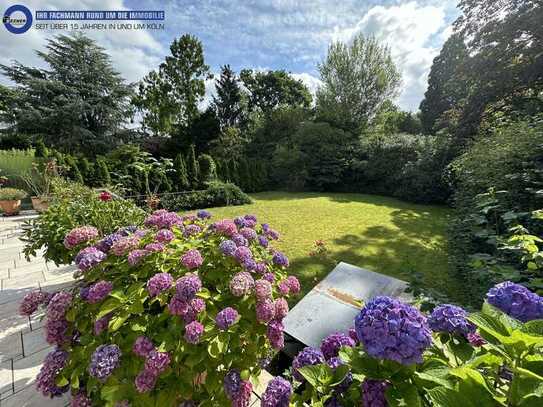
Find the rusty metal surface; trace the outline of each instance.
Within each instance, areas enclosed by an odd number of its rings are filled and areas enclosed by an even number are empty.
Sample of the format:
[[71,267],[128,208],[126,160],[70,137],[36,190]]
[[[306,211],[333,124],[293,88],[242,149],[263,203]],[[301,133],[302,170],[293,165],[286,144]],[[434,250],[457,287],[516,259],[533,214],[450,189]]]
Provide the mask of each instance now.
[[378,295],[385,295],[409,299],[409,295],[404,292],[408,284],[404,281],[354,266],[347,263],[341,262],[290,311],[284,321],[286,332],[290,335],[306,345],[318,347],[323,338],[332,332],[341,331],[346,331],[353,326],[353,321],[359,310],[362,301],[367,301]]

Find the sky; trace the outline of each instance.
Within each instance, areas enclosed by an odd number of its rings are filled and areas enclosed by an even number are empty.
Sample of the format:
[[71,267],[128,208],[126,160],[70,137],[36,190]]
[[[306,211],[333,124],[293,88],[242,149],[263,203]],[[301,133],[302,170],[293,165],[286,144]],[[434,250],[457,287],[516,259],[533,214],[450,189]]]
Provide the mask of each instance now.
[[[390,47],[393,58],[402,74],[402,88],[396,103],[405,110],[417,111],[427,86],[427,77],[433,60],[452,31],[452,24],[459,14],[455,0],[192,0],[160,1],[149,0],[0,0],[0,10],[2,14],[11,4],[24,4],[33,12],[39,10],[165,10],[165,30],[113,31],[84,31],[108,51],[115,67],[129,81],[138,81],[151,70],[155,69],[169,52],[169,45],[173,39],[187,33],[196,35],[203,43],[206,62],[214,73],[220,72],[221,65],[228,64],[237,71],[243,68],[264,69],[284,69],[303,81],[313,93],[319,86],[318,64],[325,57],[329,44],[333,41],[349,42],[359,32],[375,36]],[[9,64],[14,58],[25,65],[43,66],[33,50],[42,50],[48,38],[65,31],[47,31],[32,29],[23,34],[13,35],[0,25],[0,63]],[[204,104],[210,99],[215,84],[211,80],[206,83],[207,94]]]

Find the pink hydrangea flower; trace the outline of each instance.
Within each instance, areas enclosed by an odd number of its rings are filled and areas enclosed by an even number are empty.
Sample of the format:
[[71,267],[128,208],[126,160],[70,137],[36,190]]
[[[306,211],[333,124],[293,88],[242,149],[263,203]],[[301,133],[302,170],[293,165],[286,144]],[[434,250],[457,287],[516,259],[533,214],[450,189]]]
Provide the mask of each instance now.
[[200,253],[197,249],[190,249],[183,255],[181,259],[181,263],[190,270],[196,269],[196,268],[200,267],[203,263],[203,259]]

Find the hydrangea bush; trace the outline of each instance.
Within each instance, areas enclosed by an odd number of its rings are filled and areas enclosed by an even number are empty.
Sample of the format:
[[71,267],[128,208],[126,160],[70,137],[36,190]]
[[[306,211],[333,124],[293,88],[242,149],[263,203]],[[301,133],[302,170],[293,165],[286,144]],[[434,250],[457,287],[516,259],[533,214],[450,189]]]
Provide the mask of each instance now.
[[349,406],[379,407],[396,406],[543,406],[543,298],[518,284],[506,282],[497,285],[489,291],[481,312],[471,314],[457,305],[445,304],[437,306],[428,316],[410,305],[389,297],[376,297],[366,303],[354,320],[354,327],[347,333],[333,333],[324,338],[319,349],[306,347],[294,358],[291,370],[292,384],[279,376],[270,382],[262,398],[261,407],[314,406],[318,407]]
[[[300,291],[299,281],[286,273],[288,258],[273,248],[271,242],[280,236],[267,225],[260,225],[253,215],[213,222],[208,211],[183,216],[160,209],[146,218],[143,228],[123,227],[108,235],[100,235],[97,229],[87,225],[79,226],[65,234],[64,243],[79,269],[79,286],[72,290],[49,294],[38,292],[26,295],[20,308],[22,315],[31,315],[39,306],[46,307],[45,330],[48,342],[56,347],[46,358],[37,380],[38,389],[46,396],[53,397],[72,392],[72,406],[224,406],[248,406],[253,384],[260,373],[262,361],[267,360],[284,345],[282,320],[288,312],[287,299]],[[279,381],[268,393],[284,399],[290,394],[289,387]]]

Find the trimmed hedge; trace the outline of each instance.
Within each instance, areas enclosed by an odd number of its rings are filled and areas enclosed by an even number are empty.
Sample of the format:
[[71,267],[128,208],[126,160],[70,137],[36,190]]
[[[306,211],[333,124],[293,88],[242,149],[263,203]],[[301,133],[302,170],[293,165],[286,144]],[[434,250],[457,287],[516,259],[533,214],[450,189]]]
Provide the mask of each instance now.
[[179,195],[167,195],[161,199],[161,203],[162,207],[171,211],[176,211],[214,207],[231,206],[249,204],[252,202],[249,196],[242,191],[239,187],[231,183],[211,182],[206,190],[189,192]]

